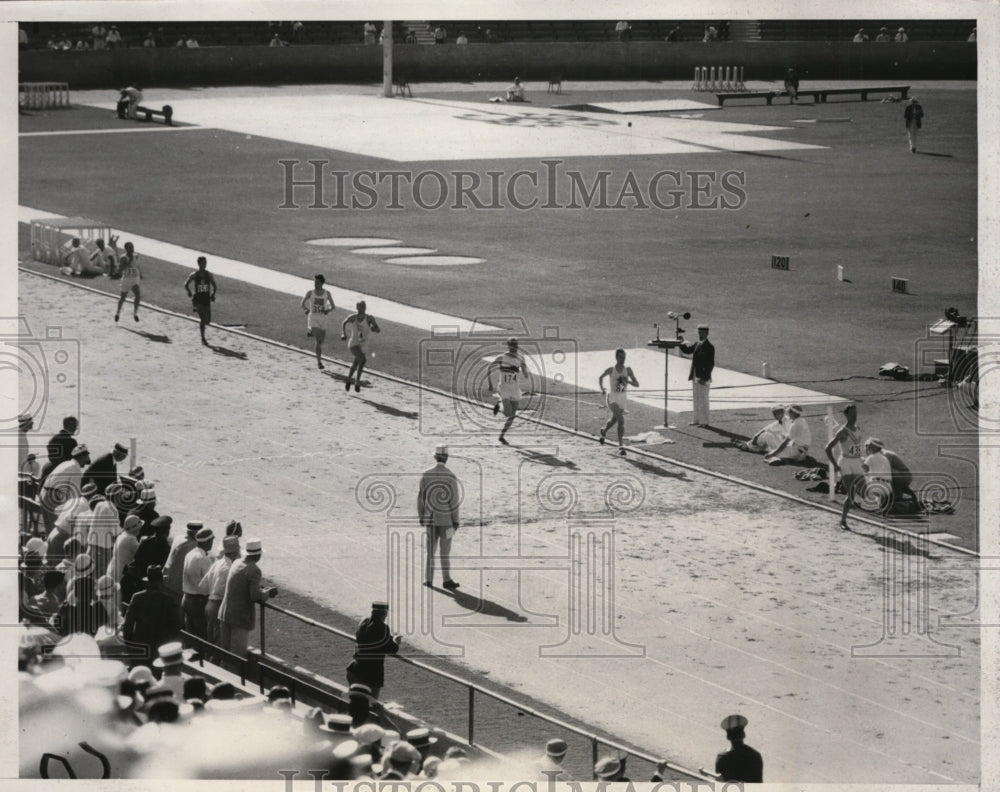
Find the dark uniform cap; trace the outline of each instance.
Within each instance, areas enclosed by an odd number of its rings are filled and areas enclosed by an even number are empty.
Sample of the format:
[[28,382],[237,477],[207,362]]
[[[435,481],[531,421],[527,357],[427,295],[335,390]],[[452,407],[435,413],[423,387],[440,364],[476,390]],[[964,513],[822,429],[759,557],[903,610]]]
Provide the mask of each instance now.
[[737,714],[725,717],[720,725],[723,730],[730,731],[743,728],[748,724],[748,719],[742,715]]

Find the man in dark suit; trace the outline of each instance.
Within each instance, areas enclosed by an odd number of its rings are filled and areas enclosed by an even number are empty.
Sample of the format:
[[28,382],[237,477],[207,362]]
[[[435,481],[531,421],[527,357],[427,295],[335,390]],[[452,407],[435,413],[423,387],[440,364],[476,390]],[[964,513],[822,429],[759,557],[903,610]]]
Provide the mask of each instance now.
[[744,744],[745,728],[748,722],[747,718],[741,715],[729,715],[720,723],[733,748],[717,755],[715,770],[721,777],[723,781],[731,781],[751,783],[762,783],[762,755],[750,746]]
[[140,573],[150,566],[157,566],[161,568],[165,565],[170,553],[171,545],[167,538],[171,530],[172,520],[170,516],[165,515],[156,517],[150,524],[155,533],[140,540],[134,559],[137,569]]
[[118,482],[117,464],[125,459],[128,455],[128,449],[120,443],[116,443],[111,452],[102,455],[93,460],[91,464],[83,472],[83,484],[92,481],[97,485],[97,490],[102,496],[106,496],[106,490],[109,484]]
[[147,589],[135,593],[130,600],[123,625],[122,636],[130,645],[130,654],[139,651],[140,655],[135,659],[138,663],[149,665],[157,655],[157,647],[179,638],[180,627],[173,599],[162,588],[163,575],[162,568],[155,565],[149,567],[143,581]]
[[78,443],[75,437],[79,427],[78,420],[75,416],[68,416],[63,419],[62,428],[57,434],[50,438],[46,445],[48,461],[41,471],[42,482],[51,471],[60,464],[70,459],[72,451]]
[[379,693],[384,684],[384,668],[385,654],[397,654],[402,636],[392,634],[386,622],[388,611],[388,602],[372,602],[371,616],[360,623],[356,633],[356,649],[352,663],[347,667],[347,677],[349,684],[365,684],[371,689],[373,698],[378,698]]
[[713,344],[708,340],[709,326],[701,323],[698,327],[699,341],[689,344],[681,344],[679,350],[685,354],[692,354],[692,363],[688,379],[692,382],[692,388],[694,412],[691,424],[703,427],[709,426],[710,414],[709,393],[715,361],[715,350]]

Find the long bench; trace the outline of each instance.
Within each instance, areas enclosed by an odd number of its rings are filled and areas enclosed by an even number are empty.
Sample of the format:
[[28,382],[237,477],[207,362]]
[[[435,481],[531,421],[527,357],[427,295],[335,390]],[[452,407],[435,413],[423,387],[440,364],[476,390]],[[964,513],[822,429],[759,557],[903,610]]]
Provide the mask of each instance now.
[[143,121],[147,122],[151,121],[154,117],[161,117],[166,125],[172,125],[172,120],[173,112],[172,107],[168,105],[164,105],[160,110],[143,106],[136,106],[136,118]]
[[[910,89],[910,85],[901,85],[897,86],[888,86],[841,88],[827,88],[798,90],[797,97],[809,96],[817,103],[827,103],[827,96],[860,94],[862,101],[867,101],[868,95],[874,93],[899,93],[901,101],[907,99]],[[772,104],[774,98],[789,98],[788,91],[780,91],[768,90],[764,91],[734,92],[730,93],[715,93],[719,106],[723,106],[726,100],[745,98],[765,98],[768,105]]]

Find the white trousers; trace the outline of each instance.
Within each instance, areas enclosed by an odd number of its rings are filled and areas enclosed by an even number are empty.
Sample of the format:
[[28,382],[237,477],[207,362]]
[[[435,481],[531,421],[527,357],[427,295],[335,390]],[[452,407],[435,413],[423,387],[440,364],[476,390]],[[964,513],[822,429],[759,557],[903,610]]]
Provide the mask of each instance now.
[[694,415],[693,421],[697,424],[710,424],[710,403],[709,396],[711,380],[707,380],[704,384],[700,384],[697,379],[693,379],[692,384]]

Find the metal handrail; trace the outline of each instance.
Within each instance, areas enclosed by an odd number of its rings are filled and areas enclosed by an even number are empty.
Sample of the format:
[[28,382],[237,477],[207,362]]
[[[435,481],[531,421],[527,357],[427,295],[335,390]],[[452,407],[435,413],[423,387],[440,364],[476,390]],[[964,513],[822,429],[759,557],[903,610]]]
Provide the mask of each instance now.
[[[474,696],[478,693],[515,708],[519,711],[537,718],[586,739],[591,743],[593,764],[597,764],[599,746],[604,745],[614,750],[649,762],[655,766],[660,764],[661,758],[604,738],[575,726],[554,716],[548,715],[500,693],[489,690],[476,683],[403,655],[395,654],[387,656],[467,688],[469,694],[467,740],[470,745],[474,745],[474,717],[475,713]],[[300,622],[353,642],[356,636],[298,613],[275,605],[267,601],[260,601],[261,620],[261,655],[265,656],[265,626],[264,613],[268,608]],[[717,780],[714,776],[666,761],[665,765],[670,771],[708,782]]]

